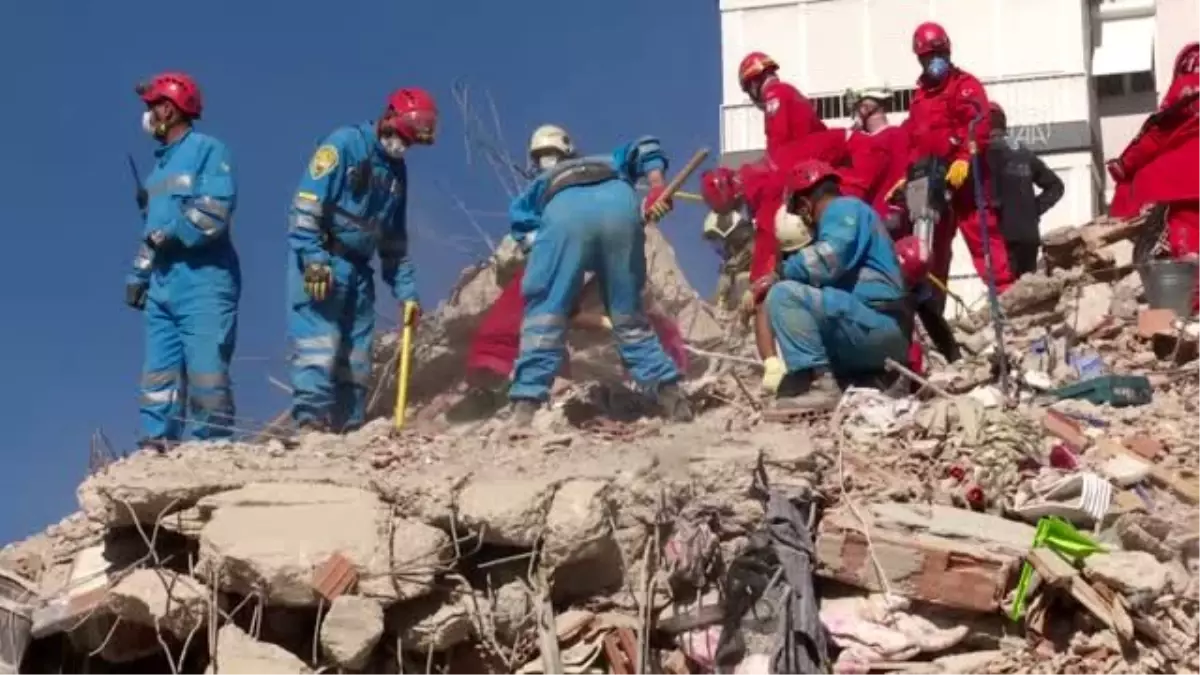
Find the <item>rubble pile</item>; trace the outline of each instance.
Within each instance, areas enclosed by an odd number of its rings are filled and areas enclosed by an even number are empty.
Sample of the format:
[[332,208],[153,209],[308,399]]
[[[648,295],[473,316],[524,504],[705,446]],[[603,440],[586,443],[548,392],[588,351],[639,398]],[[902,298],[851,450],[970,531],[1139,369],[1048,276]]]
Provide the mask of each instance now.
[[[1200,537],[1197,533],[1198,393],[1194,324],[1146,305],[1132,275],[1094,264],[1124,225],[1100,222],[1047,243],[1053,273],[1026,276],[1002,297],[1004,360],[986,311],[966,316],[957,327],[969,357],[936,367],[911,396],[850,387],[837,410],[824,417],[776,421],[755,390],[756,372],[734,361],[709,364],[686,385],[699,416],[689,425],[655,419],[646,400],[617,382],[567,382],[529,429],[512,429],[501,418],[456,426],[426,414],[399,434],[382,418],[353,433],[184,445],[166,454],[138,453],[102,468],[78,487],[79,513],[0,553],[0,568],[20,580],[30,629],[20,672],[320,672],[933,672],[1171,672],[1200,670]],[[441,308],[437,337],[422,348],[454,353],[456,320],[468,326],[485,306],[460,297]],[[708,317],[712,349],[726,339],[713,314],[679,276],[672,315]],[[495,276],[463,289],[481,298],[496,290]],[[1005,392],[996,373],[1002,363],[1011,375]]]

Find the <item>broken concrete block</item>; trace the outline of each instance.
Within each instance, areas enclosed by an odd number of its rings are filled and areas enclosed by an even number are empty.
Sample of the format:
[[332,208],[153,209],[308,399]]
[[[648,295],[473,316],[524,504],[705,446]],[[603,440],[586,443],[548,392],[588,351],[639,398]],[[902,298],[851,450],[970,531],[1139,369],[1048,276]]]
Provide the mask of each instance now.
[[558,482],[548,478],[472,478],[459,494],[457,502],[458,519],[469,529],[480,533],[485,542],[510,546],[533,547],[543,533],[550,504]]
[[1097,553],[1085,559],[1084,574],[1087,578],[1101,581],[1116,591],[1129,597],[1136,604],[1151,601],[1164,591],[1168,582],[1168,570],[1166,566],[1157,561],[1152,554],[1141,551],[1114,551],[1110,553]]
[[384,615],[382,607],[374,600],[359,596],[343,595],[334,600],[322,622],[320,632],[320,642],[323,653],[341,668],[360,670],[366,666],[371,653],[379,641],[384,629]]
[[389,574],[364,578],[359,583],[359,594],[399,601],[417,598],[430,593],[434,589],[435,575],[454,558],[455,553],[450,536],[437,528],[413,520],[396,520],[391,540],[391,561],[384,566],[391,570]]
[[[207,497],[198,504],[210,517],[200,534],[200,571],[209,576],[219,574],[220,588],[246,595],[258,589],[265,591],[269,602],[289,606],[316,606],[317,594],[313,586],[313,572],[336,552],[353,562],[362,577],[386,575],[388,568],[387,535],[390,512],[374,494],[359,489],[315,484],[267,484],[263,483]],[[393,602],[397,595],[384,585],[374,589]]]
[[1152,461],[1160,457],[1164,452],[1163,444],[1159,441],[1146,435],[1140,435],[1125,439],[1125,446],[1144,459]]
[[603,540],[609,537],[611,530],[611,506],[608,500],[609,482],[599,480],[571,480],[561,485],[553,497],[546,521],[546,531],[542,550],[544,563],[550,567],[573,562],[595,555],[603,549]]
[[449,594],[443,593],[393,605],[388,612],[389,630],[399,636],[405,650],[420,653],[430,651],[443,651],[464,642],[470,638],[473,625],[470,613],[464,603]]
[[205,672],[210,675],[217,673],[237,675],[257,675],[263,673],[296,674],[306,674],[312,672],[301,659],[279,646],[257,641],[233,624],[227,624],[218,631],[215,662],[210,664]]
[[164,630],[181,639],[186,639],[193,630],[208,620],[211,591],[201,583],[188,576],[164,569],[138,569],[125,576],[108,592],[107,607],[111,612],[125,621]]
[[128,461],[117,465],[111,470],[89,476],[78,488],[77,495],[81,508],[91,519],[113,526],[130,524],[136,520],[145,523],[152,523],[161,516],[190,506],[203,497],[239,487],[244,483],[226,467],[213,463],[195,463],[162,459],[154,465]]
[[1066,318],[1068,324],[1076,335],[1085,336],[1099,328],[1108,316],[1114,295],[1113,289],[1109,284],[1099,283],[1085,286],[1075,292],[1068,291],[1062,298],[1067,303]]
[[1150,339],[1160,332],[1173,332],[1177,316],[1172,309],[1145,309],[1138,313],[1137,333],[1142,339]]
[[[992,612],[998,609],[1019,558],[992,552],[980,546],[935,536],[895,532],[873,527],[870,532],[874,552],[893,592],[903,596],[939,605],[983,612]],[[872,591],[884,591],[874,566],[866,537],[856,519],[834,515],[823,522],[816,542],[818,575]]]
[[873,517],[872,528],[881,528],[912,530],[924,534],[963,540],[1005,554],[1017,556],[1022,555],[1034,540],[1036,529],[1029,525],[1015,520],[943,505],[919,505],[891,502],[869,504],[868,509]]

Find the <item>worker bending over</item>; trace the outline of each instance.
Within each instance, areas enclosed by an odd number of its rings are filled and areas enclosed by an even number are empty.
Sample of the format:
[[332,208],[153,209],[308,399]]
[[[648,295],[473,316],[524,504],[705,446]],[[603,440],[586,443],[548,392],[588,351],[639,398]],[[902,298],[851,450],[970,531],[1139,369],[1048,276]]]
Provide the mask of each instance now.
[[240,266],[229,232],[236,201],[236,187],[230,154],[223,142],[193,130],[193,122],[200,118],[203,106],[200,90],[190,77],[181,73],[162,73],[136,89],[146,108],[141,125],[158,143],[155,165],[144,186],[139,186],[138,201],[144,220],[143,239],[126,286],[126,303],[144,312],[146,321],[146,351],[141,384],[141,446],[164,451],[168,443],[183,439],[211,439],[231,436],[234,410],[229,368],[235,347],[238,303],[240,296]]
[[790,407],[819,410],[835,408],[841,393],[833,377],[852,377],[883,372],[886,358],[903,362],[909,341],[901,326],[905,321],[905,287],[890,237],[870,205],[857,198],[840,196],[839,179],[833,168],[822,162],[810,161],[799,163],[790,176],[785,204],[787,213],[798,217],[814,231],[813,243],[783,260],[780,274],[774,274],[755,285],[755,293],[765,295],[764,311],[779,346],[787,373],[776,394]]
[[409,314],[402,307],[418,300],[413,266],[409,256],[406,226],[407,173],[404,155],[410,146],[434,143],[438,112],[431,96],[421,89],[398,89],[389,98],[379,122],[340,127],[321,142],[302,177],[290,208],[289,239],[293,256],[288,267],[289,305],[289,334],[292,344],[293,419],[300,430],[345,432],[363,424],[373,342],[375,291],[370,260],[378,251],[381,276],[401,305],[401,315],[406,322],[417,321],[419,305]]
[[[973,177],[982,181],[984,204],[978,204],[971,176],[971,144],[981,152],[987,148],[990,132],[988,99],[983,86],[974,76],[952,63],[950,38],[942,26],[931,21],[919,25],[913,33],[912,48],[921,66],[921,73],[905,126],[911,138],[909,166],[932,157],[947,164],[945,178],[952,191],[951,207],[935,227],[928,253],[933,273],[944,282],[949,274],[953,239],[956,231],[961,232],[979,277],[986,281],[989,276],[985,259],[985,247],[990,249],[995,285],[1000,293],[1009,287],[1014,279],[1009,267],[1006,246],[997,223],[996,210],[987,197],[991,195],[989,170],[986,161],[978,161],[979,176]],[[975,119],[973,137],[968,133]],[[899,180],[893,191],[903,185]]]
[[[509,393],[513,406],[513,425],[527,425],[547,397],[565,354],[565,334],[587,271],[595,272],[623,363],[642,389],[657,399],[667,417],[686,422],[693,414],[677,383],[681,375],[656,336],[644,311],[642,294],[646,279],[645,236],[643,221],[660,220],[673,207],[665,195],[664,173],[668,163],[657,139],[647,136],[622,146],[609,155],[578,157],[569,136],[561,128],[546,131],[558,139],[536,154],[535,160],[541,171],[509,207],[513,238],[528,252],[522,288],[525,310],[521,331],[521,347]],[[634,186],[643,177],[651,188],[640,204]]]
[[1200,178],[1197,160],[1200,144],[1200,43],[1192,42],[1179,52],[1175,61],[1173,80],[1157,112],[1148,117],[1138,134],[1118,157],[1107,162],[1108,172],[1117,185],[1110,213],[1115,217],[1131,218],[1148,205],[1159,204],[1166,206],[1166,242],[1171,256],[1176,259],[1195,258],[1200,252]]
[[705,218],[702,235],[720,258],[716,292],[716,307],[723,312],[736,307],[741,297],[749,288],[749,272],[753,249],[754,233],[754,224],[739,211],[720,214],[711,210]]
[[793,86],[778,79],[779,64],[763,52],[751,52],[740,62],[738,76],[741,87],[755,105],[763,112],[766,143],[766,156],[776,164],[785,165],[789,162],[780,153],[786,151],[787,146],[800,142],[811,133],[826,131],[826,125],[822,122],[810,101]]

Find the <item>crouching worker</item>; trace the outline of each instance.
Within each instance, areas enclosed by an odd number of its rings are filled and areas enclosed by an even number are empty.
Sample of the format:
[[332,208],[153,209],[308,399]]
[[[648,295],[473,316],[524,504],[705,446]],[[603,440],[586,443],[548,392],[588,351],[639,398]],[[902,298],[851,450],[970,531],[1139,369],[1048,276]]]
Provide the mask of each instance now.
[[887,357],[904,363],[909,340],[903,329],[906,291],[891,239],[872,207],[858,198],[840,196],[839,177],[829,164],[812,160],[799,163],[790,174],[785,204],[787,212],[801,218],[814,232],[813,243],[782,261],[779,272],[763,280],[755,290],[766,295],[761,309],[778,343],[786,373],[776,393],[783,406],[816,410],[834,409],[841,395],[835,377],[851,379],[883,372]]
[[[541,171],[509,207],[513,238],[528,251],[522,289],[525,306],[518,357],[509,396],[513,404],[513,425],[528,424],[541,404],[549,398],[550,387],[564,360],[566,331],[588,270],[595,273],[623,363],[639,386],[659,403],[668,417],[681,421],[691,420],[692,412],[677,383],[681,375],[654,332],[643,308],[643,291],[646,280],[645,236],[643,221],[659,220],[671,209],[671,201],[663,199],[667,161],[657,139],[645,136],[608,154],[577,158],[573,144],[563,129],[550,126],[537,129],[530,147],[539,146],[534,158]],[[634,185],[644,176],[651,188],[640,204]],[[539,141],[539,135],[553,136],[553,142]]]

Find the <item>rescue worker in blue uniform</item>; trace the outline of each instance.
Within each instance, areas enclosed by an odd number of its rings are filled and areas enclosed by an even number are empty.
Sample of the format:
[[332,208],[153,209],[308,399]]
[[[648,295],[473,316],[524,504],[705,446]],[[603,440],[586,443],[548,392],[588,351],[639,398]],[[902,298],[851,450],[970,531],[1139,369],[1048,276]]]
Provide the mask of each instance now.
[[[609,155],[578,157],[569,136],[560,128],[548,124],[536,130],[531,141],[531,156],[541,171],[510,206],[511,235],[528,254],[522,288],[525,310],[521,331],[520,350],[508,396],[513,403],[513,425],[527,425],[540,405],[548,399],[550,387],[565,357],[565,334],[587,271],[595,273],[623,363],[638,385],[659,403],[667,417],[683,421],[692,419],[692,412],[677,383],[681,376],[659,341],[644,312],[642,295],[646,280],[645,234],[643,221],[659,221],[672,207],[670,200],[664,199],[666,158],[657,139],[646,136],[622,146]],[[644,177],[651,189],[640,205],[634,185]]]
[[[292,254],[288,270],[289,304],[288,332],[292,345],[293,422],[300,431],[346,432],[364,423],[373,342],[375,290],[371,260],[378,251],[381,276],[401,305],[418,300],[413,266],[409,256],[406,226],[407,173],[403,154],[412,145],[432,145],[436,131],[437,111],[433,98],[423,90],[408,87],[392,93],[380,121],[338,128],[319,145],[302,177],[289,212],[289,238]],[[405,321],[415,321],[419,312],[408,315],[401,309]]]
[[236,342],[237,313],[241,287],[239,262],[229,233],[236,202],[236,185],[229,151],[223,143],[191,128],[202,112],[202,96],[195,82],[186,74],[167,72],[137,87],[138,94],[147,107],[142,120],[143,129],[158,141],[155,167],[137,193],[144,220],[143,240],[126,283],[126,304],[143,312],[146,320],[146,351],[141,383],[141,447],[163,451],[172,442],[230,437],[234,410],[229,369]]
[[815,228],[813,243],[782,261],[780,274],[766,277],[765,310],[788,372],[777,392],[781,406],[820,410],[833,409],[839,401],[840,391],[835,378],[867,376],[884,372],[887,357],[904,363],[908,345],[906,291],[899,263],[887,230],[871,206],[860,199],[840,195],[839,178],[832,166],[818,160],[807,160],[794,167],[788,183],[787,210]]

